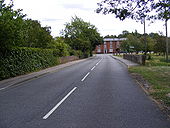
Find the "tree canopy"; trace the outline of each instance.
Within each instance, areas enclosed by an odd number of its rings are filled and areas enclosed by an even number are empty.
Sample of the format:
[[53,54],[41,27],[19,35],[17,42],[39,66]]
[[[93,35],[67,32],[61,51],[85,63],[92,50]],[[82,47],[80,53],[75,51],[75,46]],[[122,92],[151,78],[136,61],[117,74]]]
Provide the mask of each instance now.
[[92,51],[95,49],[96,45],[100,44],[102,41],[102,36],[101,38],[100,34],[95,26],[89,23],[84,21],[80,18],[76,16],[74,17],[73,17],[70,23],[66,23],[65,25],[65,29],[62,32],[63,37],[65,38],[65,42],[69,44],[74,50],[81,50],[83,53],[88,54],[90,53],[92,56]]
[[98,2],[98,7],[96,10],[97,13],[109,14],[110,13],[115,15],[115,17],[120,19],[121,20],[125,20],[123,19],[129,18],[133,19],[137,21],[140,21],[144,23],[144,31],[145,39],[144,37],[145,43],[145,53],[146,55],[147,47],[145,29],[145,19],[152,20],[160,19],[165,20],[166,38],[166,59],[168,62],[168,52],[169,54],[168,45],[168,37],[167,22],[170,18],[170,0],[102,0],[99,4]]
[[2,50],[13,47],[13,46],[26,47],[43,48],[47,48],[50,43],[52,43],[52,37],[50,34],[50,27],[42,27],[39,21],[34,20],[30,19],[26,19],[26,15],[22,13],[22,9],[14,10],[13,7],[14,6],[12,0],[7,6],[4,1],[4,0],[1,2],[0,15],[0,49]]
[[102,0],[102,2],[98,3],[98,7],[96,11],[98,13],[108,14],[110,13],[115,15],[115,17],[121,19],[119,20],[124,20],[125,18],[129,18],[137,20],[140,20],[145,17],[149,15],[148,14],[151,10],[151,8],[150,7],[154,0]]

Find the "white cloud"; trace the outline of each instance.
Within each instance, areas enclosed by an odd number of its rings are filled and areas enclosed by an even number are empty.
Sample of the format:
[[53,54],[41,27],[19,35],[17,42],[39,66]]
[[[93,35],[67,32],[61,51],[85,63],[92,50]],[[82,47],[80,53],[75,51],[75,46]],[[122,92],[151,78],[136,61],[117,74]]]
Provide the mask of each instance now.
[[[109,34],[116,35],[120,34],[123,30],[127,30],[130,32],[137,30],[138,32],[143,33],[143,25],[140,23],[138,23],[129,19],[128,19],[124,21],[119,21],[119,19],[115,19],[113,15],[107,15],[97,14],[96,15],[95,10],[97,7],[97,3],[101,1],[97,0],[47,0],[15,0],[14,3],[14,7],[24,9],[24,13],[28,14],[28,18],[31,18],[35,20],[39,20],[42,24],[44,26],[51,26],[52,30],[52,35],[54,36],[58,36],[61,30],[64,29],[64,25],[66,22],[70,22],[71,18],[72,17],[77,16],[82,18],[83,20],[95,25],[99,30],[99,31],[103,36]],[[147,33],[154,32],[160,32],[158,31],[164,32],[165,30],[163,25],[164,23],[160,21],[158,23],[158,21],[146,27],[146,29]],[[149,22],[146,23],[149,24]],[[167,23],[170,24],[170,22]]]

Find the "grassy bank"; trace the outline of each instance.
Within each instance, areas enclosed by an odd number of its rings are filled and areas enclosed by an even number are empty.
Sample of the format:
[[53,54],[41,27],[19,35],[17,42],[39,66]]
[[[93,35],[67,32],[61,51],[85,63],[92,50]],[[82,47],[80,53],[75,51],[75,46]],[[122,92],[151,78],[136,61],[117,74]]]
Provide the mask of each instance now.
[[149,82],[150,86],[149,92],[152,97],[161,103],[169,107],[170,107],[170,97],[168,97],[168,94],[170,94],[170,63],[165,62],[163,56],[152,56],[152,59],[146,61],[146,66],[141,66],[128,68],[131,73],[135,73],[140,74],[143,78]]

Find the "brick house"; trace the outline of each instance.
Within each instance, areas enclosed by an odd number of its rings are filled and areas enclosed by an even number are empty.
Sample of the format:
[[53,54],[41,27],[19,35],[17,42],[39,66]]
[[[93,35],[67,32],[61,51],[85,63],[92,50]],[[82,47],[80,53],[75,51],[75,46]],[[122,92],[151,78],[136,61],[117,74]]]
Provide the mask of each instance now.
[[100,54],[107,53],[105,54],[110,53],[118,53],[116,52],[120,51],[120,45],[122,41],[126,40],[126,38],[104,38],[103,42],[104,40],[104,43],[103,44],[96,46],[95,53]]

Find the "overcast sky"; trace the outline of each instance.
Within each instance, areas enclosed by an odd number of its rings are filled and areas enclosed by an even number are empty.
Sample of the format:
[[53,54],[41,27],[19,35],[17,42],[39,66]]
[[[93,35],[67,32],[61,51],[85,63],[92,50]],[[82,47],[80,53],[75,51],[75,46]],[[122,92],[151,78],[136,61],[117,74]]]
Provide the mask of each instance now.
[[[138,23],[135,21],[129,19],[124,21],[120,21],[119,19],[114,18],[114,16],[112,15],[95,14],[95,10],[97,7],[97,3],[101,1],[102,0],[14,0],[14,5],[15,9],[19,9],[17,8],[23,9],[23,13],[27,14],[27,18],[30,18],[35,20],[39,20],[43,26],[51,26],[52,35],[55,37],[55,36],[59,36],[61,30],[64,29],[64,24],[71,21],[71,17],[77,16],[83,19],[84,21],[89,22],[97,27],[102,36],[108,35],[116,35],[121,34],[123,30],[126,30],[130,32],[137,30],[139,33],[143,33],[143,26],[140,22]],[[149,21],[147,22],[146,31],[148,33],[153,32],[157,32],[157,33],[161,32],[165,33],[165,31],[164,22],[158,21],[150,25],[149,26]],[[169,34],[170,32],[170,27],[168,28]],[[169,23],[168,21],[169,26],[170,26],[170,21]]]

